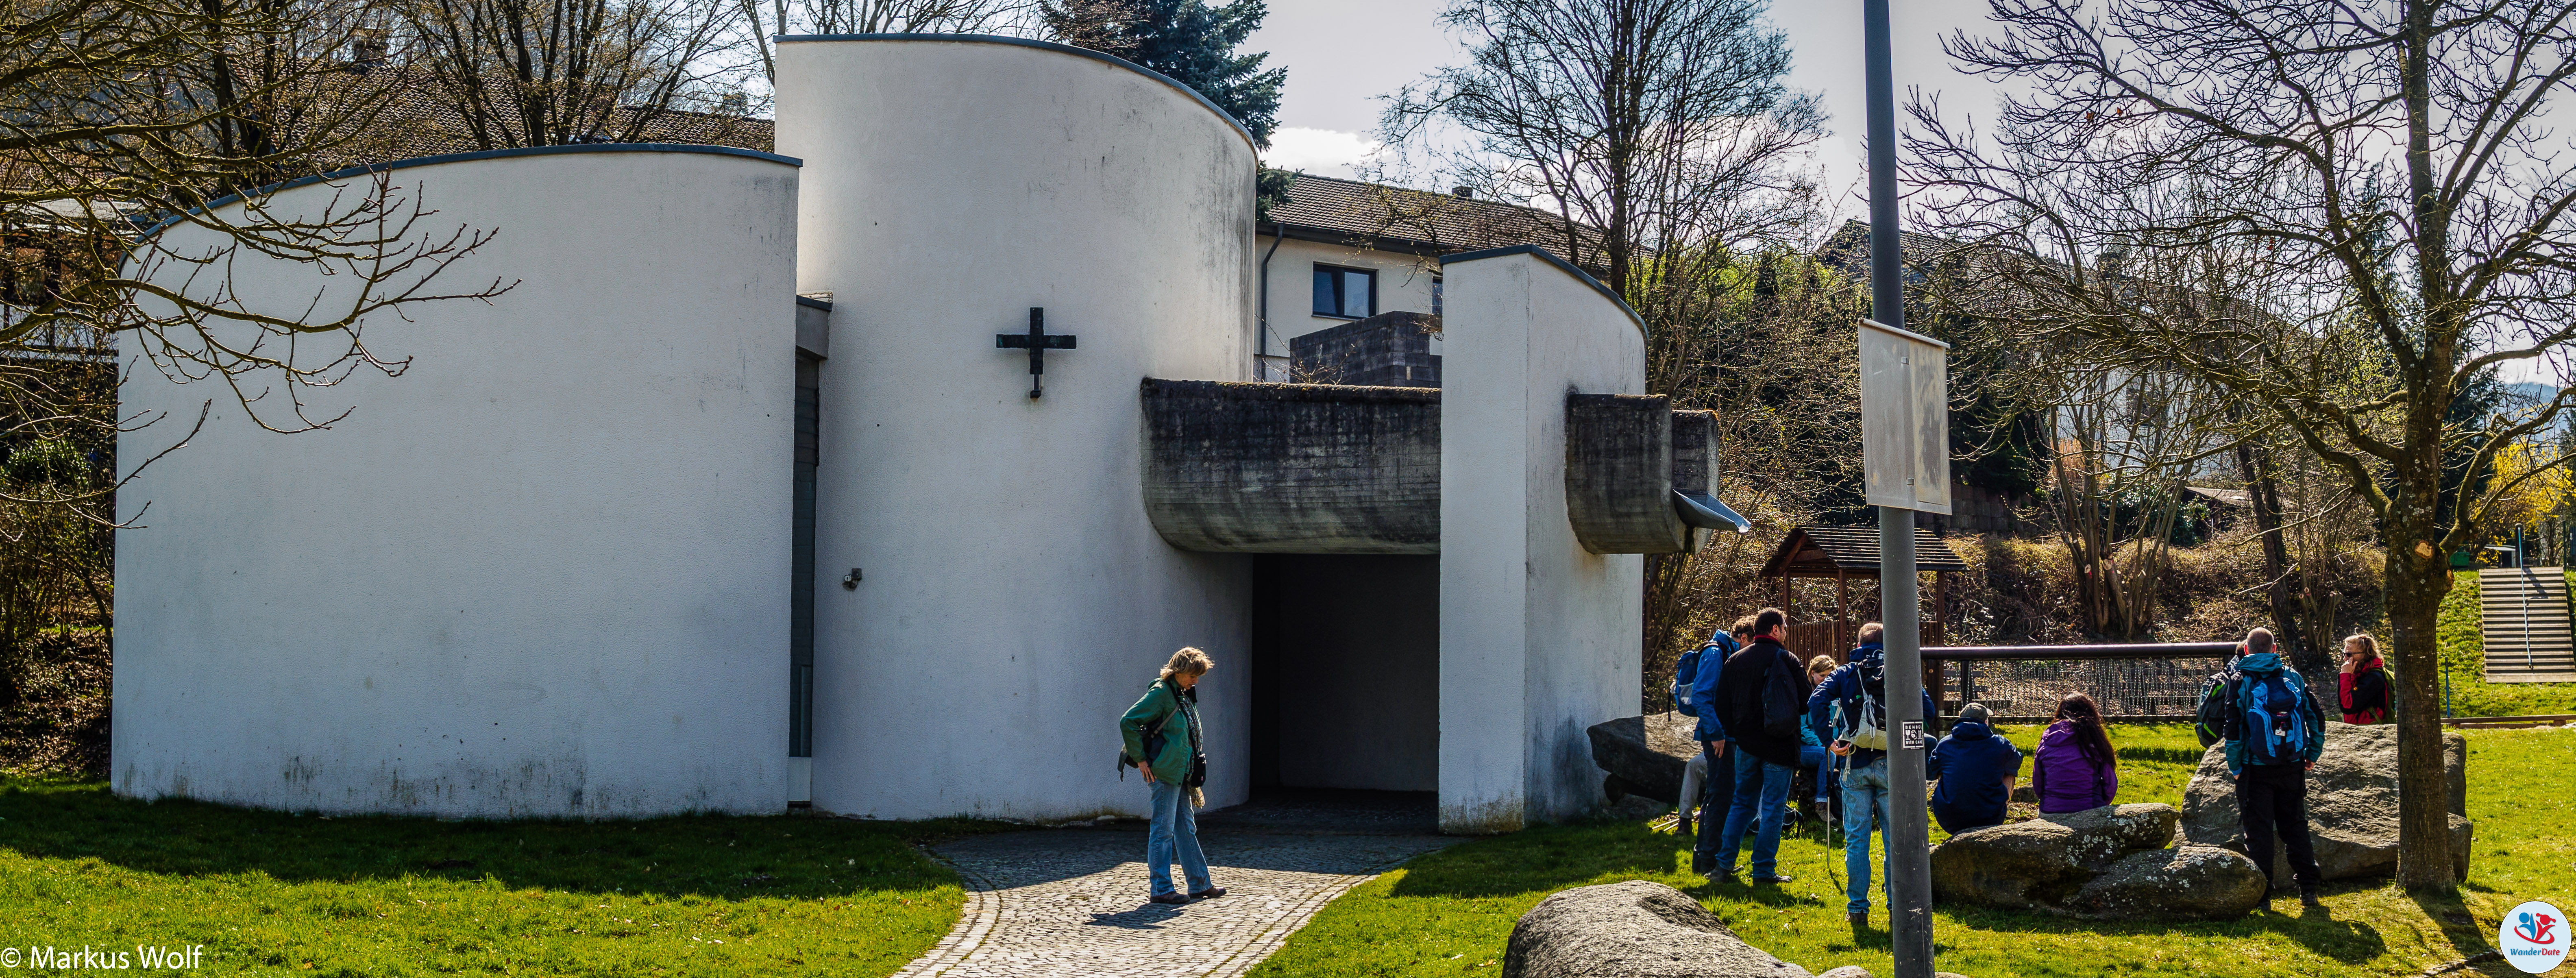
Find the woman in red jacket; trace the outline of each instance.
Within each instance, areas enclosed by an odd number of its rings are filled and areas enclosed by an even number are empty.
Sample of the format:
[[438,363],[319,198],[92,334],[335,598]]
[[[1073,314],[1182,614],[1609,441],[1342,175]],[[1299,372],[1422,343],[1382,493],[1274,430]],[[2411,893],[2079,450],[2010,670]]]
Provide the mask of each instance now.
[[2390,700],[2389,677],[2372,636],[2366,633],[2357,633],[2345,639],[2338,681],[2342,719],[2347,724],[2362,725],[2382,723],[2388,719]]

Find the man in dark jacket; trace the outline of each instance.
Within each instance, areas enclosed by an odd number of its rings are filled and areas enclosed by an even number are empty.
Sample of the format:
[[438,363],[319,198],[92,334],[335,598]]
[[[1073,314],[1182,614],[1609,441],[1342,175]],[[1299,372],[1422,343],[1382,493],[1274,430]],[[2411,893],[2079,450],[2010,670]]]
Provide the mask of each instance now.
[[1753,641],[1726,661],[1717,682],[1713,704],[1734,747],[1735,781],[1732,802],[1716,845],[1714,876],[1731,876],[1747,830],[1756,831],[1750,878],[1755,883],[1786,883],[1790,878],[1777,873],[1776,859],[1781,829],[1801,744],[1798,732],[1807,693],[1804,669],[1780,641],[1786,613],[1767,607],[1756,614]]
[[2236,665],[2242,676],[2227,687],[2224,757],[2234,778],[2248,855],[2267,875],[2272,871],[2276,832],[2283,843],[2304,905],[2322,906],[2316,891],[2322,876],[2314,857],[2306,807],[2306,776],[2323,750],[2323,711],[2297,672],[2285,668],[2275,650],[2274,637],[2267,629],[2255,628],[2244,642],[2248,652]]
[[1930,753],[1927,775],[1939,782],[1931,798],[1932,812],[1944,830],[1954,835],[1973,829],[2001,824],[2006,816],[2007,804],[2023,758],[2017,748],[1991,731],[1988,709],[1978,702],[1962,706],[1957,720]]
[[[1843,759],[1842,789],[1845,833],[1848,919],[1856,932],[1866,927],[1871,877],[1870,840],[1874,827],[1884,842],[1892,812],[1890,770],[1886,755],[1887,727],[1884,699],[1883,652],[1884,624],[1870,621],[1858,630],[1859,646],[1851,651],[1845,664],[1816,687],[1806,703],[1811,718],[1834,732],[1828,748]],[[1937,716],[1928,688],[1922,696],[1922,717]],[[1887,875],[1882,868],[1880,888],[1885,889]]]

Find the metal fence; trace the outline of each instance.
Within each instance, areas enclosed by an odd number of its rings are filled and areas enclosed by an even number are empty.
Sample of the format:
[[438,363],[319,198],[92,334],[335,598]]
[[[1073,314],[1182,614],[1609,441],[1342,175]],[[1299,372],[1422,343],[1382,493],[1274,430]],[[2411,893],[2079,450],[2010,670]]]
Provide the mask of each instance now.
[[2189,722],[2196,713],[2202,682],[2225,667],[2238,646],[2230,642],[2105,645],[1932,647],[1922,649],[1927,688],[1938,690],[1935,698],[1944,717],[1953,717],[1965,702],[1982,702],[1999,723],[2047,722],[2064,694],[2080,692],[2092,696],[2108,722],[2145,723]]

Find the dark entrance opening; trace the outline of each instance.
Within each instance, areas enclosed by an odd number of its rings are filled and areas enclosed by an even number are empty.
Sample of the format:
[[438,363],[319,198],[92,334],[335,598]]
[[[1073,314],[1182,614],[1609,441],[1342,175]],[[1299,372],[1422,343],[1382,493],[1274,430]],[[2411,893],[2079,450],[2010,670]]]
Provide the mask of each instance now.
[[[795,383],[794,454],[791,569],[790,727],[788,733],[788,756],[793,759],[813,757],[813,696],[817,478],[819,458],[820,357],[799,351]],[[799,800],[790,803],[801,807],[805,803]]]
[[1427,814],[1439,787],[1438,556],[1263,555],[1256,557],[1251,688],[1252,787],[1257,801],[1338,799],[1342,805],[1421,807]]

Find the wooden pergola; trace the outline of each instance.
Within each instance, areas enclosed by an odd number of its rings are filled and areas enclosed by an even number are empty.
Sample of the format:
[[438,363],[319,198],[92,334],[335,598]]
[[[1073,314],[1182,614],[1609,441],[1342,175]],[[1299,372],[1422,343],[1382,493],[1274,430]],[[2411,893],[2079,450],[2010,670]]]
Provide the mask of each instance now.
[[[1840,527],[1802,526],[1793,528],[1758,574],[1764,578],[1778,578],[1781,607],[1791,618],[1785,645],[1802,660],[1822,653],[1843,661],[1852,645],[1857,626],[1849,615],[1850,581],[1855,578],[1874,582],[1880,575],[1879,530],[1874,526]],[[1923,624],[1922,646],[1939,646],[1945,637],[1946,574],[1969,569],[1967,563],[1936,536],[1919,527],[1914,530],[1917,570],[1935,573],[1932,620]],[[1794,594],[1789,582],[1795,578],[1830,578],[1836,582],[1835,616],[1830,622],[1796,624]]]

